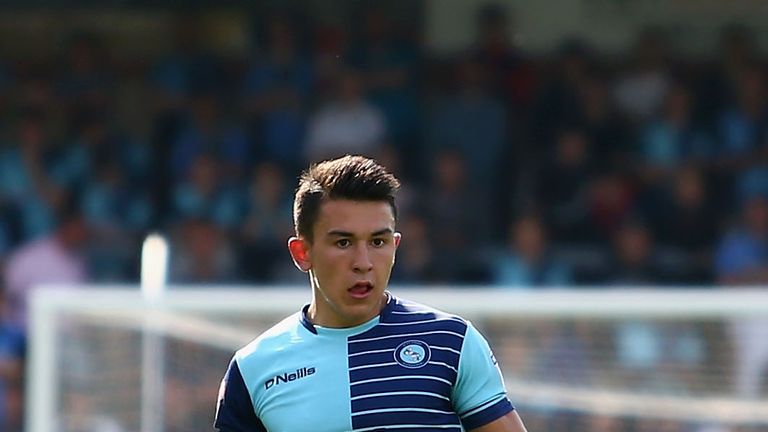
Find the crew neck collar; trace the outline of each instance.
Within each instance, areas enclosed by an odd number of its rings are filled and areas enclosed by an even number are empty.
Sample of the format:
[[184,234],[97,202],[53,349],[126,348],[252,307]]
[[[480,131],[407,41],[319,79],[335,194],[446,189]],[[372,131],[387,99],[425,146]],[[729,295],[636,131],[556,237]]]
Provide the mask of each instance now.
[[307,314],[310,304],[307,304],[302,307],[300,315],[300,322],[307,330],[314,334],[341,335],[351,335],[361,333],[368,330],[378,324],[384,317],[388,315],[396,302],[394,296],[386,290],[385,293],[387,300],[381,312],[368,321],[358,325],[351,327],[335,328],[322,326],[313,324],[309,319]]

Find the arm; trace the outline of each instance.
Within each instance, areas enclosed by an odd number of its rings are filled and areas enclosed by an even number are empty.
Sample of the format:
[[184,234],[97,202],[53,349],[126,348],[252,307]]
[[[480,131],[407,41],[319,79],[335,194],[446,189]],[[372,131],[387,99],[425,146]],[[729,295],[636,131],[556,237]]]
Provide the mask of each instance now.
[[255,413],[249,392],[240,372],[237,362],[233,359],[223,380],[219,392],[214,426],[218,432],[267,432],[267,430]]
[[527,431],[522,421],[516,411],[511,411],[505,415],[485,425],[475,429],[472,429],[471,432],[527,432]]
[[526,432],[520,420],[507,396],[501,372],[486,339],[468,322],[460,356],[457,380],[453,392],[453,403],[465,429],[472,431],[495,432]]

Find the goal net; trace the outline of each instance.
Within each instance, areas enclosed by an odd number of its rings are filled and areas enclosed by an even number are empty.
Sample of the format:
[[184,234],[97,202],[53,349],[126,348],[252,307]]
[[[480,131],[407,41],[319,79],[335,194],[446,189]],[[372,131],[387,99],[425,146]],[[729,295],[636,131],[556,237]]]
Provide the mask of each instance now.
[[[745,289],[711,290],[581,290],[509,291],[479,287],[445,288],[392,287],[393,293],[469,318],[489,339],[504,373],[508,392],[530,431],[733,432],[768,431],[768,292]],[[283,317],[294,312],[310,299],[307,287],[272,287],[209,288],[172,287],[153,303],[142,297],[137,286],[97,287],[40,291],[33,299],[29,376],[27,431],[36,432],[88,430],[162,432],[211,430],[219,382],[234,351]]]

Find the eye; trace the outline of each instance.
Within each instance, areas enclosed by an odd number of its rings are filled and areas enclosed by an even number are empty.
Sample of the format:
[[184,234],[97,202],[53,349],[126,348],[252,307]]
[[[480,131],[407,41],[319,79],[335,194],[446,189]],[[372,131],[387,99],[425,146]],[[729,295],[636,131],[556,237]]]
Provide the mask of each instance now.
[[383,238],[374,238],[371,243],[375,247],[382,247],[386,244],[386,240]]
[[336,246],[343,249],[348,247],[352,244],[351,243],[349,239],[341,239],[337,241],[336,242]]

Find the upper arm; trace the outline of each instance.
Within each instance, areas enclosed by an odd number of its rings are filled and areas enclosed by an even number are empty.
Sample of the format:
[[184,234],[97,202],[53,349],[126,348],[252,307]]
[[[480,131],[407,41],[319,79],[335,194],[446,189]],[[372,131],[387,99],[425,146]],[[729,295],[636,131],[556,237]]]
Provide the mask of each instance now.
[[465,428],[471,430],[489,424],[513,411],[512,405],[507,397],[501,373],[489,345],[479,332],[468,322],[467,329],[461,350],[457,380],[452,393],[453,405]]
[[471,432],[527,432],[527,431],[522,421],[516,411],[510,411],[509,413],[487,424],[471,430]]
[[233,359],[221,384],[218,399],[214,427],[220,432],[268,432],[256,414],[250,395],[236,360]]

